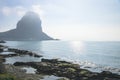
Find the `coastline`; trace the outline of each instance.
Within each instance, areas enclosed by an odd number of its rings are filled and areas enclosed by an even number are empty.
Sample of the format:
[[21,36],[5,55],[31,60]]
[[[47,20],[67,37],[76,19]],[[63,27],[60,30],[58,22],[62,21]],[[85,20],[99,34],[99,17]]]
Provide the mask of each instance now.
[[[27,55],[39,58],[40,57],[42,57],[42,55],[37,55],[37,54],[30,51],[17,49],[7,47],[3,45],[0,45],[0,52],[4,52],[4,49],[7,49],[8,52],[12,52],[16,54],[1,55],[0,53],[0,61],[2,65],[3,65],[5,69],[0,69],[5,71],[1,74],[6,73],[13,74],[13,75],[14,76],[21,78],[19,76],[23,75],[24,77],[31,78],[31,80],[37,80],[38,77],[40,80],[42,78],[41,75],[54,75],[60,77],[66,77],[66,79],[60,79],[63,80],[80,80],[78,79],[85,80],[118,80],[120,79],[120,75],[114,74],[108,71],[104,71],[100,73],[94,72],[88,71],[90,70],[79,68],[81,67],[77,64],[75,64],[65,61],[60,61],[57,59],[44,59],[42,58],[40,62],[17,62],[12,65],[13,64],[7,65],[9,64],[2,64],[5,62],[5,58],[8,57],[18,56],[23,55]],[[37,74],[31,75],[37,77],[36,78],[32,77],[29,77],[31,76],[27,74],[24,72],[26,71],[22,71],[20,67],[24,67],[25,66],[29,66],[34,68],[38,71],[35,73]],[[14,72],[10,72],[14,70],[9,71],[10,66],[11,67],[16,71]],[[17,75],[14,74],[13,73],[17,72],[18,72],[18,73]],[[25,73],[26,74],[23,74],[19,73],[19,72]],[[25,80],[24,79],[21,79],[21,80]],[[26,80],[27,80],[29,79],[25,79]]]

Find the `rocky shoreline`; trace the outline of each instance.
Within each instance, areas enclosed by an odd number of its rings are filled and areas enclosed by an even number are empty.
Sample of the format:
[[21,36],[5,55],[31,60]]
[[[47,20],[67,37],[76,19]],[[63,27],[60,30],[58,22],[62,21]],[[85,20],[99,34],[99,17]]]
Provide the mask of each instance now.
[[[80,68],[80,65],[65,61],[61,61],[57,59],[46,59],[42,58],[40,62],[16,62],[12,65],[13,64],[4,64],[5,60],[5,58],[10,57],[18,56],[23,55],[27,55],[32,56],[38,58],[43,56],[41,55],[39,55],[30,51],[17,49],[11,48],[8,47],[3,45],[4,44],[0,44],[0,76],[0,80],[19,80],[17,79],[22,80],[39,80],[43,78],[43,75],[54,75],[59,77],[63,77],[65,78],[61,78],[57,80],[120,80],[120,75],[112,73],[108,71],[104,71],[100,73],[94,72],[92,72],[88,70]],[[24,66],[28,66],[33,68],[36,69],[36,73],[34,74],[27,74],[25,70],[21,69],[21,67],[26,67]],[[1,54],[1,53],[5,51],[6,52],[13,52],[13,54]],[[2,76],[5,75],[4,77]],[[10,78],[7,78],[8,77]]]

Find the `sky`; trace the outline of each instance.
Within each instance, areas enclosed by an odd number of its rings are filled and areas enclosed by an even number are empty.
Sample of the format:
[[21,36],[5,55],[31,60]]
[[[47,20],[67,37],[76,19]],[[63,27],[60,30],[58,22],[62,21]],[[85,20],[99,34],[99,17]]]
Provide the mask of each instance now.
[[49,35],[54,38],[65,40],[74,40],[93,41],[120,41],[120,0],[0,0],[0,32],[3,32],[12,29],[16,28],[16,26],[17,22],[21,19],[24,14],[29,11],[33,11],[39,14],[42,21],[42,25],[43,31],[47,33]]

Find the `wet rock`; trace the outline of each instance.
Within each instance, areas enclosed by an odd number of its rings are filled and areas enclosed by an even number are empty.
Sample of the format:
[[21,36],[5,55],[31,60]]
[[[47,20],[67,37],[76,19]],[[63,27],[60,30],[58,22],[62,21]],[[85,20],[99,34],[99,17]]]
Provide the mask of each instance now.
[[82,68],[79,74],[80,75],[85,75],[89,73],[90,73],[90,71],[83,69]]
[[38,57],[38,58],[43,56],[35,54],[34,53],[34,57]]
[[108,71],[105,71],[101,72],[100,76],[111,78],[115,77],[113,78],[119,78],[120,80],[120,76],[119,76],[116,74],[114,74]]
[[8,48],[8,46],[2,45],[0,43],[0,48]]
[[19,49],[9,48],[8,47],[8,51],[13,52],[17,51]]
[[68,63],[64,62],[66,63],[61,63],[61,60],[58,65],[59,67],[64,68],[70,68],[68,67],[73,68],[79,69],[81,67],[77,64]]
[[104,71],[100,73],[103,75],[111,75],[112,73],[108,71]]
[[2,45],[1,45],[0,43],[0,52],[3,52],[5,48],[6,50],[8,48],[8,46]]
[[0,45],[0,52],[3,52],[4,51],[4,47],[6,46]]
[[0,40],[0,43],[7,43],[3,40]]
[[5,46],[1,44],[0,43],[0,48]]
[[54,63],[58,62],[58,59],[53,59],[49,60],[51,59],[46,59],[42,58],[41,61],[43,62],[47,62]]
[[3,52],[5,50],[1,48],[0,47],[0,52]]
[[65,77],[70,79],[71,80],[108,80],[106,79],[115,80],[119,80],[120,78],[120,76],[119,75],[104,71],[105,72],[98,73],[92,72],[88,70],[84,69],[81,69],[79,66],[79,65],[64,61],[60,61],[57,59],[42,59],[41,62],[17,62],[13,64],[16,66],[30,66],[36,69],[37,70],[37,74],[53,75],[61,77]]
[[12,48],[8,48],[9,53],[10,52],[14,52],[18,55],[27,55],[35,57],[42,57],[42,56],[37,54],[30,51],[17,49]]
[[4,58],[9,57],[19,56],[19,54],[0,54],[0,56],[3,56]]
[[[17,62],[13,64],[16,66],[21,66],[26,65],[30,66],[30,61],[29,63],[21,62]],[[32,63],[31,62],[31,64],[32,64]]]
[[5,61],[5,60],[3,56],[0,56],[0,63],[6,62]]
[[86,66],[83,68],[92,68],[90,66]]

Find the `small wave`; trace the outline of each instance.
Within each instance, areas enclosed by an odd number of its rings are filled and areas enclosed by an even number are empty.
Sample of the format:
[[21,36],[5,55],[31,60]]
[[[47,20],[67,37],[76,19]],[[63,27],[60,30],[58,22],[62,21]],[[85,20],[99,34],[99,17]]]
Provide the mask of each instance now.
[[109,71],[113,73],[118,74],[120,75],[120,68],[110,67],[112,66],[106,66],[98,64],[92,63],[94,62],[84,61],[74,60],[70,59],[68,60],[68,58],[65,58],[61,60],[66,60],[70,62],[77,64],[79,64],[81,68],[87,69],[91,71],[96,72]]

